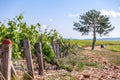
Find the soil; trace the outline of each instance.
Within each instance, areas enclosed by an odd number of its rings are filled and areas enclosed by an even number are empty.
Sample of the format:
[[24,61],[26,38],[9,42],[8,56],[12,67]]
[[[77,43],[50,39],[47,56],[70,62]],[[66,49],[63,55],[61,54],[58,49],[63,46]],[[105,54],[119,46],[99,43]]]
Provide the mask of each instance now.
[[[44,74],[43,76],[39,76],[38,73],[37,68],[38,70],[37,64],[34,64],[35,67],[34,68],[35,72],[34,70],[35,77],[34,80],[120,80],[120,66],[119,66],[109,63],[108,59],[102,56],[98,55],[92,53],[91,48],[92,47],[85,47],[83,51],[86,56],[88,56],[91,62],[96,62],[100,63],[100,68],[90,67],[86,69],[81,72],[75,71],[69,72],[65,70],[61,69],[63,70],[55,70],[53,66],[53,70],[52,68],[47,70],[44,70]],[[27,63],[25,61],[24,59],[19,59],[21,60],[17,61],[18,62],[14,64],[16,70],[18,75],[18,80],[22,80],[23,74],[27,71],[26,66],[22,66]],[[96,46],[95,49],[96,51],[100,51],[104,50],[104,48],[100,48],[100,46]]]

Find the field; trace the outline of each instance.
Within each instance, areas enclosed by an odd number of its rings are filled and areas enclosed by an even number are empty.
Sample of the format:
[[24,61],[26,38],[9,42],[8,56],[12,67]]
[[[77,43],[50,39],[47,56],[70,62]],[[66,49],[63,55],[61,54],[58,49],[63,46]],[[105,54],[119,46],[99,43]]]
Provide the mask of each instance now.
[[[101,40],[97,40],[96,42],[96,46],[101,45],[102,44],[106,46],[105,48],[109,50],[116,51],[116,52],[120,52],[120,41],[109,41]],[[81,48],[82,47],[91,46],[92,42],[92,40],[70,40],[71,45],[76,45]]]
[[[100,55],[104,57],[108,58],[109,61],[114,64],[119,65],[120,65],[120,59],[119,61],[120,55],[120,41],[107,41],[97,40],[96,45],[96,47],[95,48],[99,46],[99,48],[101,44],[104,44],[105,45],[105,49],[103,50],[99,49],[98,51],[98,49],[94,51],[91,52],[94,53],[98,55]],[[89,50],[92,42],[91,40],[70,40],[71,45],[72,44],[76,44],[80,47],[82,48],[85,47],[89,46]]]
[[110,45],[106,47],[106,49],[116,52],[120,52],[120,45]]

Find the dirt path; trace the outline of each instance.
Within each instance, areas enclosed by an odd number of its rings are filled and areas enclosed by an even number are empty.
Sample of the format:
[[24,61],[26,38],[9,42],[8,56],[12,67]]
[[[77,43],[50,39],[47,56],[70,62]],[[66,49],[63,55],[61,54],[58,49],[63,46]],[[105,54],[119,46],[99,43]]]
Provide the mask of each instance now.
[[[92,67],[88,69],[83,71],[79,76],[77,79],[82,80],[120,80],[120,66],[117,66],[109,63],[108,59],[104,58],[103,56],[97,55],[92,53],[91,48],[92,47],[85,47],[84,49],[86,50],[83,51],[86,56],[88,56],[91,62],[96,62],[100,63],[100,68],[92,68]],[[95,50],[99,51],[103,51],[105,49],[101,48],[99,47],[101,46],[95,46]]]
[[[100,51],[104,49],[105,48],[101,48],[100,46],[95,46],[94,50]],[[84,49],[89,50],[91,50],[91,46],[86,46],[88,47],[84,47]]]

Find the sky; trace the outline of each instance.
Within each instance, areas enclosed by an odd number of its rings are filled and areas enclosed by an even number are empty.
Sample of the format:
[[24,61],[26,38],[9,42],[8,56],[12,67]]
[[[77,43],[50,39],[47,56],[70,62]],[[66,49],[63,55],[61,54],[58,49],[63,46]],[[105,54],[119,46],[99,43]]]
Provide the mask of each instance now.
[[[0,0],[0,20],[1,22],[5,22],[7,19],[11,19],[17,16],[21,13],[22,13],[24,17],[24,21],[25,21],[29,24],[35,24],[39,22],[41,24],[41,28],[43,28],[43,29],[47,27],[49,29],[56,29],[64,38],[81,39],[85,39],[92,38],[92,34],[91,34],[87,36],[81,36],[81,33],[74,30],[73,29],[74,25],[73,27],[74,22],[78,22],[79,20],[79,16],[90,10],[94,9],[101,12],[102,15],[108,15],[106,16],[110,17],[110,21],[113,26],[115,26],[115,29],[107,35],[102,37],[103,38],[120,37],[120,0]],[[101,38],[98,36],[97,34],[97,38]]]

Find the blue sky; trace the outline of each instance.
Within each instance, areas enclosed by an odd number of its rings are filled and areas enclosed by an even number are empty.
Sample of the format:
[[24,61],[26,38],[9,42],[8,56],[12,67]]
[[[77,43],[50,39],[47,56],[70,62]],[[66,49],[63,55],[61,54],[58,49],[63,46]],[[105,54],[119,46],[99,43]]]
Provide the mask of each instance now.
[[113,31],[108,35],[103,37],[120,37],[120,17],[120,1],[118,0],[0,0],[0,21],[4,22],[6,20],[9,18],[13,18],[21,13],[24,15],[24,21],[25,21],[29,24],[34,24],[38,22],[40,23],[42,28],[47,27],[50,29],[55,29],[65,38],[74,38],[81,39],[88,38],[92,38],[92,34],[91,34],[87,36],[81,36],[81,33],[78,32],[73,30],[73,22],[77,22],[79,19],[79,15],[81,15],[87,11],[92,10],[90,9],[95,9],[101,11],[102,14],[110,17],[110,21],[112,24],[112,25],[116,27],[114,31]]

